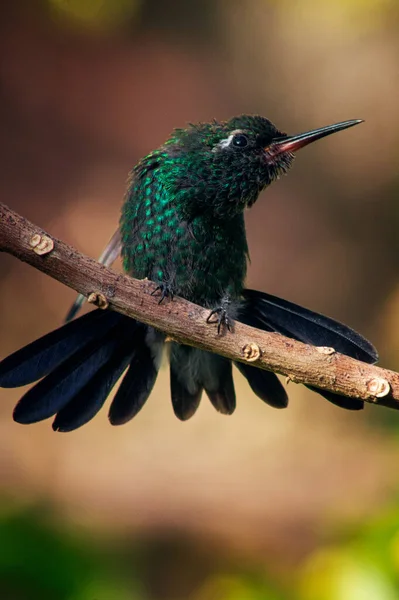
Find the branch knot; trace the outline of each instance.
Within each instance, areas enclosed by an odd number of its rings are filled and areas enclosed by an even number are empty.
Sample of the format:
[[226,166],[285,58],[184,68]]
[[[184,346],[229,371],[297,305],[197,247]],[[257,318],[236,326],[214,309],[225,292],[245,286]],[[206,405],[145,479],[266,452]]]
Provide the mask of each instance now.
[[249,362],[254,362],[259,359],[261,355],[261,351],[258,345],[254,342],[252,342],[245,344],[242,348],[242,354],[246,361]]
[[377,398],[381,398],[387,396],[390,391],[390,383],[385,379],[381,377],[377,377],[372,379],[367,382],[367,389],[371,396]]
[[88,295],[87,301],[92,304],[103,310],[107,309],[109,306],[109,302],[105,296],[102,293],[98,292],[93,292]]
[[29,244],[35,253],[39,255],[44,255],[50,253],[54,248],[54,241],[50,237],[46,235],[35,234],[30,238]]

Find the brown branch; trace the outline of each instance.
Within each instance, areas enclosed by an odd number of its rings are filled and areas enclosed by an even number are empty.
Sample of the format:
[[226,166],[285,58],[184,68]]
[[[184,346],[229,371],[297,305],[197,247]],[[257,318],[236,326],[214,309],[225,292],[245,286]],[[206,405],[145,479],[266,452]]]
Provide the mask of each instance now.
[[254,366],[285,375],[290,381],[307,384],[366,401],[399,409],[399,374],[361,362],[338,353],[332,348],[316,347],[300,343],[279,334],[261,331],[237,322],[233,333],[217,334],[216,327],[205,323],[209,311],[180,298],[160,304],[151,294],[155,287],[152,282],[145,280],[136,280],[107,268],[61,241],[53,238],[37,227],[0,203],[0,250],[9,253],[88,297],[92,303],[103,308],[107,307],[137,319],[166,333],[170,339],[220,354],[236,361],[249,362]]

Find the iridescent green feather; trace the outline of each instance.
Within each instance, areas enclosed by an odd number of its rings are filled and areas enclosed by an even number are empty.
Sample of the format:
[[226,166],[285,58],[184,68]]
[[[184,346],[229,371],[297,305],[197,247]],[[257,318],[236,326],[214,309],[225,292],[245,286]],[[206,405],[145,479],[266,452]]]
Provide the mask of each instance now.
[[[253,204],[262,189],[270,183],[270,173],[265,167],[262,153],[257,151],[278,132],[262,117],[245,117],[228,122],[193,125],[184,130],[175,130],[166,143],[139,162],[132,172],[122,213],[121,224],[124,266],[126,271],[139,278],[147,278],[159,283],[166,284],[178,295],[207,306],[216,305],[225,295],[239,299],[244,284],[248,255],[243,212],[246,206]],[[227,139],[237,130],[246,130],[252,137],[253,152],[240,153],[223,149]]]

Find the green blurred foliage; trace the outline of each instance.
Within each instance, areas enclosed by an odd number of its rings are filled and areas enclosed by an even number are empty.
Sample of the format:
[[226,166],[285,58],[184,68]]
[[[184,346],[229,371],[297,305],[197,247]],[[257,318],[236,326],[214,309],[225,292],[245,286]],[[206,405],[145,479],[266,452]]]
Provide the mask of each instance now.
[[344,600],[348,599],[359,600],[396,600],[399,596],[399,507],[378,515],[372,522],[360,524],[358,530],[345,534],[332,545],[316,551],[309,559],[303,569],[299,579],[300,600]]
[[276,586],[272,584],[266,579],[257,574],[252,576],[247,573],[234,573],[230,574],[219,574],[212,578],[210,578],[199,592],[193,596],[193,600],[289,600],[286,595],[276,590]]
[[[5,511],[0,519],[0,597],[9,600],[141,600],[160,597],[149,593],[141,578],[142,555],[145,554],[149,569],[162,559],[168,564],[169,556],[160,557],[148,552],[138,541],[127,544],[126,539],[94,538],[88,532],[82,533],[59,527],[55,519],[49,518],[47,509],[11,512]],[[285,580],[284,575],[270,577],[267,565],[238,567],[236,563],[218,569],[188,595],[191,600],[394,600],[399,597],[399,506],[370,522],[340,533],[332,544],[317,550]],[[170,598],[166,587],[161,597]]]
[[127,569],[119,573],[115,566],[115,558],[93,540],[73,534],[69,531],[58,527],[51,521],[43,510],[30,510],[25,512],[5,512],[0,518],[0,597],[9,600],[111,600],[133,600],[144,596],[139,595]]
[[[126,544],[126,539],[94,539],[87,533],[73,531],[69,528],[60,527],[47,509],[28,510],[5,510],[0,517],[0,598],[11,600],[139,600],[158,597],[159,591],[154,595],[147,591],[140,577],[146,569],[140,571],[144,555],[148,570],[157,572],[160,560],[168,564],[169,556],[159,556],[156,543],[151,553],[145,548],[146,544]],[[276,591],[275,587],[262,573],[255,570],[248,573],[244,571],[227,574],[218,572],[211,576],[190,595],[191,600],[283,600],[287,598]],[[170,598],[166,584],[163,591],[165,598]],[[182,569],[187,568],[183,562]]]

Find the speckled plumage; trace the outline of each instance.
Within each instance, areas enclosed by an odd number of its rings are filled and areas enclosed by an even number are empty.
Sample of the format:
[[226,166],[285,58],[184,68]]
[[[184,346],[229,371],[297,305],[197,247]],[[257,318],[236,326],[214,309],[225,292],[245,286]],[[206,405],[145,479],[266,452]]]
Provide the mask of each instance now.
[[[193,125],[185,130],[176,130],[165,144],[138,163],[131,175],[121,218],[122,248],[125,270],[134,276],[172,285],[174,293],[206,306],[214,305],[227,295],[238,299],[244,286],[248,253],[243,212],[246,207],[253,204],[261,191],[282,171],[287,170],[292,158],[285,156],[276,163],[266,163],[264,150],[275,138],[283,135],[266,118],[243,116],[227,122]],[[245,148],[220,147],[221,142],[238,130],[250,141]]]

